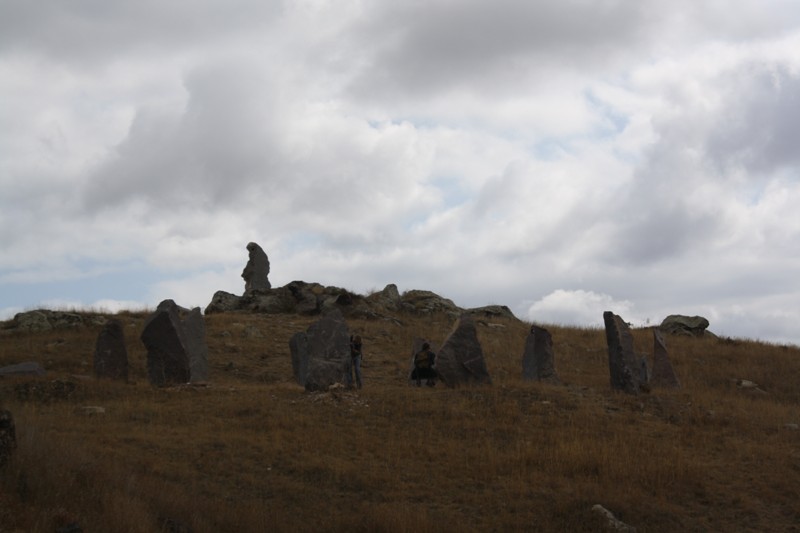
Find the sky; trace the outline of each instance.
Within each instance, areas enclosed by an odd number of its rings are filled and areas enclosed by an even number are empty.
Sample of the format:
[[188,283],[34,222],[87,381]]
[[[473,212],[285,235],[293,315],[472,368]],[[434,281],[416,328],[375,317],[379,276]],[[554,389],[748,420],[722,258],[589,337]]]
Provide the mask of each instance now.
[[169,297],[184,307],[206,306],[218,289],[241,295],[247,242],[257,242],[269,256],[273,287],[301,279],[367,294],[394,282],[400,291],[429,289],[463,307],[505,304],[521,319],[541,323],[601,327],[603,311],[611,310],[636,326],[657,325],[669,314],[704,315],[717,335],[800,345],[800,4],[790,0],[405,0],[169,0],[0,0],[0,320],[35,308],[145,309]]

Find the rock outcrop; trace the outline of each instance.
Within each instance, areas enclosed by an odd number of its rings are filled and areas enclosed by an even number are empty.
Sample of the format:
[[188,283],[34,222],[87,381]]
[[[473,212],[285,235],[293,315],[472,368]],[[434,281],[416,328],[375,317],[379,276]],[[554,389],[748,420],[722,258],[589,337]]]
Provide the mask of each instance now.
[[470,384],[491,384],[491,378],[487,369],[482,348],[477,336],[477,331],[472,317],[468,315],[462,315],[456,323],[453,329],[437,353],[435,366],[440,379],[449,387],[455,387]]
[[669,315],[662,322],[659,327],[662,332],[675,335],[681,335],[698,337],[702,337],[707,333],[706,330],[709,326],[709,321],[705,318],[701,316]]
[[63,311],[58,311],[43,309],[36,310],[17,313],[14,317],[5,327],[8,329],[26,333],[35,333],[53,330],[62,329],[74,328],[86,325],[103,325],[107,320],[104,316],[91,314],[82,314]]

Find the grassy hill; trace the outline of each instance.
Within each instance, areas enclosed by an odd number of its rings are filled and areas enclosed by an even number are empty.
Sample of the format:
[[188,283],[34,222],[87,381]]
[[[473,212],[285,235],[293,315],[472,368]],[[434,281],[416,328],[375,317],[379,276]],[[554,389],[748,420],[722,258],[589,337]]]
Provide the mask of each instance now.
[[[442,342],[454,323],[444,315],[347,320],[351,331],[364,337],[364,390],[307,393],[292,380],[289,338],[316,318],[293,315],[220,314],[206,316],[211,371],[209,386],[150,387],[145,376],[145,349],[139,339],[145,314],[123,312],[115,316],[124,323],[132,380],[127,384],[91,378],[94,348],[100,325],[31,334],[5,333],[0,337],[0,366],[34,360],[49,370],[44,378],[0,378],[0,408],[11,409],[16,421],[18,448],[9,467],[0,474],[0,531],[51,532],[75,522],[86,532],[359,531],[411,532],[456,531],[602,531],[604,523],[590,508],[599,503],[640,532],[709,531],[799,531],[800,517],[800,430],[800,352],[798,348],[727,339],[666,337],[670,357],[684,388],[631,396],[610,391],[604,330],[550,326],[561,386],[522,381],[521,358],[529,324],[505,318],[478,320],[478,331],[494,385],[460,389],[408,387],[411,341],[416,335]],[[634,330],[637,351],[653,353],[650,330]],[[740,378],[758,383],[758,389],[737,386]],[[84,408],[103,407],[103,414]]]

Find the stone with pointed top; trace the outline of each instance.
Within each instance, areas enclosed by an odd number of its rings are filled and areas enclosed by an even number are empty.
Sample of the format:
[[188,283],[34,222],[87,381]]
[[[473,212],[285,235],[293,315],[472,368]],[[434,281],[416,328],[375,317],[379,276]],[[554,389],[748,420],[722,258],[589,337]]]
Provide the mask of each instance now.
[[608,348],[610,379],[611,389],[623,391],[630,394],[636,394],[640,392],[642,382],[641,377],[641,361],[636,355],[633,348],[633,339],[628,325],[622,318],[607,310],[603,315]]
[[473,319],[468,315],[462,315],[457,321],[452,331],[443,343],[436,356],[436,370],[441,380],[449,387],[455,387],[470,384],[491,384],[491,378],[487,369],[482,348],[478,339],[476,327]]

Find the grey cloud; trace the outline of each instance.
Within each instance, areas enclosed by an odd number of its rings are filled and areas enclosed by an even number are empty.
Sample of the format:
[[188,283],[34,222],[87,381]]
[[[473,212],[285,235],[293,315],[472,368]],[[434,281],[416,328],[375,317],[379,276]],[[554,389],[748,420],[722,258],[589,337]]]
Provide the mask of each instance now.
[[800,165],[800,153],[797,149],[797,140],[800,135],[800,75],[793,75],[784,68],[761,63],[747,66],[725,76],[719,83],[729,88],[720,115],[713,120],[714,127],[707,141],[706,150],[721,172],[734,172],[739,167],[745,167],[754,177],[768,175],[782,167]]
[[137,51],[157,52],[169,50],[170,54],[188,46],[206,45],[236,33],[263,31],[280,15],[282,2],[275,0],[238,0],[222,3],[211,0],[173,0],[166,2],[156,0],[120,1],[90,0],[45,0],[34,2],[23,0],[6,0],[0,8],[0,51],[39,54],[53,58],[60,62],[83,64],[118,60],[121,54]]

